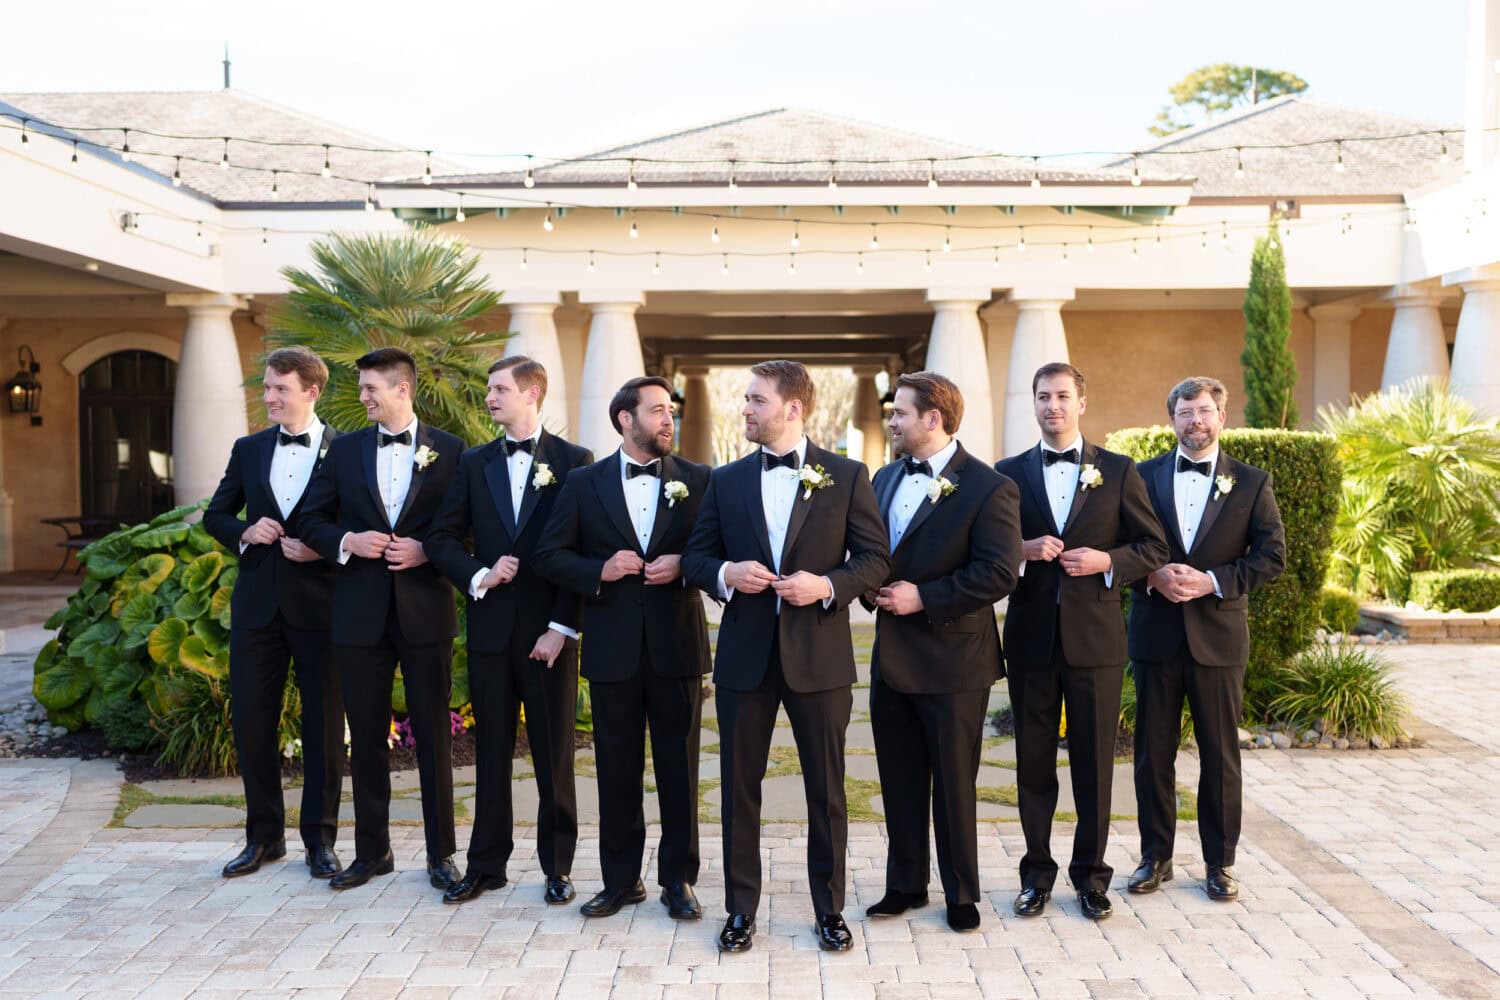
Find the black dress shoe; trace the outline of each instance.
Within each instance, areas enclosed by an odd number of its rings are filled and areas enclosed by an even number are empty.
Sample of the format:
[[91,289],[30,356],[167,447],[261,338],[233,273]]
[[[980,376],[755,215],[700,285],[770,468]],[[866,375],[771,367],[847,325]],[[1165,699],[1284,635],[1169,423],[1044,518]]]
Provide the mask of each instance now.
[[866,908],[867,917],[897,916],[911,909],[926,906],[929,902],[927,892],[911,893],[888,889],[882,899]]
[[825,915],[819,915],[814,926],[820,948],[825,951],[848,951],[852,946],[852,936],[841,914],[834,913]]
[[673,883],[663,886],[660,897],[661,901],[667,908],[670,917],[675,920],[696,920],[701,918],[703,911],[701,905],[696,897],[692,886],[686,883]]
[[1232,901],[1238,897],[1239,889],[1232,866],[1208,866],[1205,886],[1209,898],[1219,901]]
[[744,952],[751,949],[755,930],[755,920],[752,914],[731,914],[727,919],[719,937],[718,945],[721,952],[730,953]]
[[961,932],[971,931],[978,928],[980,924],[980,916],[977,905],[969,903],[949,903],[947,907],[946,920],[951,929]]
[[340,890],[360,886],[366,883],[373,877],[392,873],[394,869],[393,855],[388,851],[383,856],[372,861],[357,859],[349,866],[329,880],[330,889]]
[[576,893],[569,876],[547,877],[545,887],[544,898],[548,905],[560,905],[568,902],[575,898]]
[[451,857],[436,859],[430,856],[427,860],[427,871],[430,883],[435,888],[446,891],[462,879]]
[[1032,887],[1023,889],[1014,900],[1013,907],[1015,913],[1019,916],[1028,917],[1040,915],[1044,910],[1050,895],[1050,889]]
[[1145,894],[1157,891],[1164,882],[1170,881],[1174,878],[1173,867],[1171,860],[1159,862],[1149,858],[1143,858],[1127,882],[1127,891],[1137,894]]
[[604,889],[581,906],[581,913],[587,917],[605,917],[617,913],[626,903],[635,904],[642,902],[646,899],[646,892],[643,884],[638,878],[633,886],[619,890]]
[[1108,918],[1112,913],[1112,905],[1104,891],[1099,889],[1089,889],[1078,892],[1078,897],[1081,909],[1084,915],[1092,920],[1098,921]]
[[497,875],[475,872],[471,870],[460,880],[452,884],[442,897],[444,903],[455,904],[466,902],[477,897],[487,890],[503,888],[508,883],[504,874]]
[[320,845],[316,848],[307,848],[305,860],[312,877],[316,879],[328,879],[339,873],[342,869],[342,864],[333,849],[327,845]]
[[286,851],[285,839],[270,843],[250,843],[234,858],[225,864],[221,874],[226,878],[233,878],[251,874],[258,871],[264,861],[284,858]]

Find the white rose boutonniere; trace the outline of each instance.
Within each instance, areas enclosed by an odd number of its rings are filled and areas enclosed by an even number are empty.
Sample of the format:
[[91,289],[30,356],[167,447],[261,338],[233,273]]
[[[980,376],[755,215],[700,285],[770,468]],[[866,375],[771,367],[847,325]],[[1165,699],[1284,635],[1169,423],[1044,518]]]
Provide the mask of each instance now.
[[663,493],[667,500],[667,504],[670,510],[680,500],[686,499],[690,494],[688,487],[684,482],[677,480],[670,480],[663,485]]
[[930,504],[937,504],[941,498],[951,495],[957,488],[956,484],[940,476],[927,485],[927,497]]
[[814,491],[821,490],[834,485],[834,481],[827,473],[822,465],[804,465],[798,471],[798,479],[804,488],[802,500],[810,499]]
[[413,457],[414,465],[418,470],[424,470],[434,462],[438,456],[436,452],[428,446],[423,445],[415,452]]
[[1084,464],[1080,470],[1079,479],[1080,489],[1085,490],[1096,488],[1102,484],[1103,478],[1102,473],[1092,464]]
[[1216,491],[1213,499],[1218,499],[1230,493],[1236,483],[1236,479],[1231,475],[1220,475],[1215,478]]
[[329,449],[327,445],[325,445],[318,451],[318,460],[321,461],[325,458],[327,454]]
[[539,490],[556,482],[556,477],[547,463],[536,462],[534,466],[534,473],[532,481],[533,488]]

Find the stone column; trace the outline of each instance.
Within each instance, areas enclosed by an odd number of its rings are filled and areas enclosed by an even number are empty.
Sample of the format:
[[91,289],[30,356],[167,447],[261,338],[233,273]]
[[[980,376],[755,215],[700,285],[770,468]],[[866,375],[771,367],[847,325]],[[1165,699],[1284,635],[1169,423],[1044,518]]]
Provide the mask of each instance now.
[[933,326],[929,340],[925,367],[948,377],[956,383],[964,398],[964,417],[958,436],[969,453],[987,461],[993,461],[993,405],[990,392],[988,361],[978,311],[991,297],[988,287],[929,288],[926,301],[934,308]]
[[1315,410],[1329,404],[1347,407],[1350,401],[1351,387],[1350,363],[1351,359],[1351,326],[1364,309],[1361,305],[1333,302],[1308,307],[1307,312],[1314,323],[1313,401]]
[[[3,439],[3,428],[0,428],[0,572],[11,572],[14,568],[14,545],[13,520],[14,500],[5,487],[5,473]],[[8,401],[0,401],[0,406],[6,408],[0,414],[0,419],[8,414]],[[8,325],[9,321],[7,317],[0,316],[0,332]],[[6,426],[14,426],[17,422],[23,425],[28,422],[17,417],[14,421],[8,421]],[[0,642],[0,652],[4,651],[3,642]],[[9,361],[6,357],[0,356],[0,361]]]
[[856,367],[854,373],[857,381],[851,423],[861,440],[861,447],[858,453],[851,447],[849,457],[859,457],[868,467],[872,476],[884,463],[886,451],[885,420],[880,401],[880,395],[875,378],[883,369],[872,367]]
[[568,384],[554,314],[560,302],[560,295],[554,291],[509,291],[504,298],[510,312],[509,328],[515,335],[505,343],[505,356],[525,355],[541,363],[548,373],[548,386],[542,414],[544,426],[551,432],[569,438],[570,416]]
[[1460,286],[1464,293],[1455,339],[1452,360],[1451,390],[1474,404],[1488,417],[1500,416],[1500,265],[1490,264],[1443,276],[1443,284]]
[[985,331],[993,414],[992,423],[993,430],[992,439],[997,449],[1005,439],[1004,430],[1009,365],[1018,310],[1009,301],[997,301],[979,311]]
[[195,503],[210,496],[219,482],[234,441],[248,432],[245,393],[238,346],[231,319],[233,312],[249,308],[245,297],[216,293],[167,294],[166,306],[186,309],[187,317],[176,380],[172,427],[172,473],[177,504]]
[[684,376],[683,409],[680,425],[679,450],[682,455],[692,461],[712,465],[713,459],[712,429],[713,425],[712,403],[707,383],[708,368],[704,367],[689,367],[678,368]]
[[1017,454],[1032,446],[1039,437],[1033,406],[1032,380],[1036,370],[1049,362],[1069,362],[1068,346],[1060,310],[1064,304],[1074,298],[1075,292],[1072,287],[1015,287],[1007,297],[1018,309],[1007,376],[1003,448],[994,456],[996,460]]
[[580,292],[580,303],[591,307],[591,318],[585,354],[580,395],[579,420],[575,440],[601,457],[617,447],[620,439],[609,419],[608,405],[614,394],[625,381],[644,374],[644,363],[635,317],[636,310],[644,303],[644,294],[637,291]]
[[1448,377],[1449,363],[1445,336],[1439,310],[1440,296],[1435,290],[1407,285],[1397,285],[1386,297],[1395,307],[1387,346],[1381,384],[1382,391],[1397,386],[1411,379],[1425,376]]

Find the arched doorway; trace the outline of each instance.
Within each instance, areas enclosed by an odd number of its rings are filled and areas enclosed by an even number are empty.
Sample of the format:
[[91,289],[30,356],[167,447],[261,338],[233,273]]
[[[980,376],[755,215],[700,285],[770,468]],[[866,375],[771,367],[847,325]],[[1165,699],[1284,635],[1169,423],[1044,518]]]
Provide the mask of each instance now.
[[126,350],[109,354],[88,365],[79,375],[80,479],[81,513],[88,518],[106,518],[128,524],[141,523],[173,506],[171,438],[173,400],[177,363],[166,357],[146,350]]

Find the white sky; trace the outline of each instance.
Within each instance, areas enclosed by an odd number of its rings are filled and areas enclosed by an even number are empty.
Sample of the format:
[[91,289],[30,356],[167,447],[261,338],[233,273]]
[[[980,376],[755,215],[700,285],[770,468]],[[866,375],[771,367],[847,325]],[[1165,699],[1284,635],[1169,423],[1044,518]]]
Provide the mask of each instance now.
[[1046,153],[1139,147],[1171,84],[1199,65],[1228,61],[1292,70],[1311,82],[1310,98],[1460,124],[1462,120],[1466,9],[1465,0],[1367,0],[1357,5],[1319,0],[1030,0],[895,2],[891,0],[649,0],[518,2],[287,0],[221,3],[181,0],[6,0],[0,18],[0,92],[218,89],[223,44],[229,40],[236,88],[399,143],[466,153],[564,154],[771,107],[796,105],[1013,153]]

